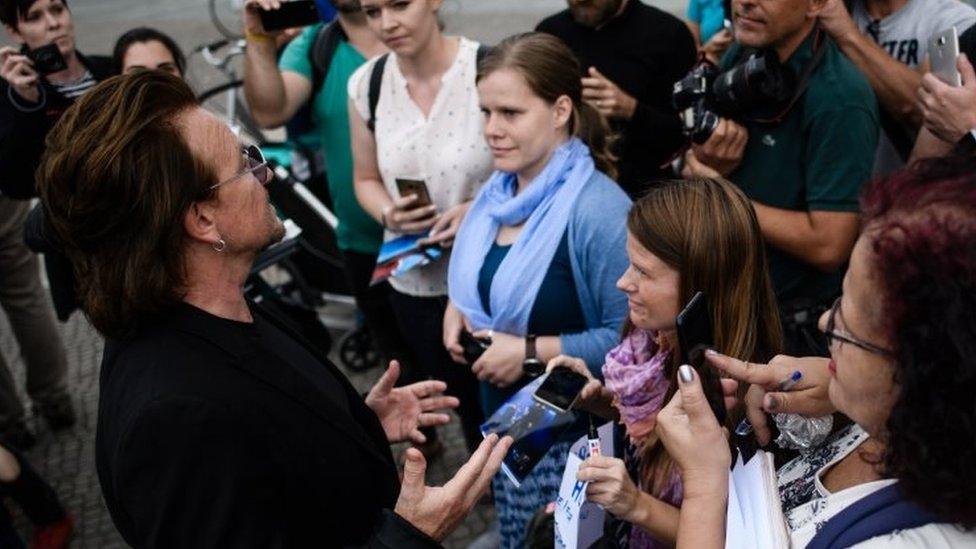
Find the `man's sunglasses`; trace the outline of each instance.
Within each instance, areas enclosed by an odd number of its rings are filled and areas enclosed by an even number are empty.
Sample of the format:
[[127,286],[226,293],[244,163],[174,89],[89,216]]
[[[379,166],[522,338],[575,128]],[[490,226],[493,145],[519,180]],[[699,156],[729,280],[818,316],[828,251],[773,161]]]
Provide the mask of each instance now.
[[232,177],[211,186],[208,190],[212,190],[231,181],[235,180],[252,172],[261,185],[267,185],[273,178],[273,173],[268,164],[260,148],[254,145],[251,145],[242,147],[245,169]]

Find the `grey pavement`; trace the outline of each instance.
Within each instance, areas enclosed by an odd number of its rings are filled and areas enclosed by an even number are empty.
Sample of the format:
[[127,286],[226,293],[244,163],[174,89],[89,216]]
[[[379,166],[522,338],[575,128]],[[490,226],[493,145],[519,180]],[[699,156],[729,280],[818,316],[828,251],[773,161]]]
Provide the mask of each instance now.
[[[53,434],[38,420],[29,420],[39,433],[39,444],[27,455],[40,473],[53,485],[76,520],[76,532],[73,548],[111,548],[124,546],[106,510],[95,473],[93,448],[98,395],[98,373],[103,341],[79,312],[60,328],[69,357],[69,382],[79,414],[79,424],[70,431]],[[82,52],[108,54],[118,35],[130,28],[141,25],[153,26],[171,35],[188,52],[198,45],[220,37],[210,22],[206,0],[68,0],[74,15],[79,48]],[[449,33],[463,35],[487,43],[493,43],[510,34],[531,30],[540,19],[566,6],[562,0],[446,0],[442,11]],[[446,444],[445,454],[428,468],[428,483],[439,484],[447,481],[468,456],[456,421],[442,430],[442,438]],[[490,506],[479,506],[447,541],[448,548],[464,548],[486,530],[495,517]],[[0,315],[0,350],[11,366],[20,387],[24,384],[23,362],[5,316]],[[191,58],[189,77],[198,90],[220,81],[218,75],[198,59]],[[359,390],[366,391],[380,374],[379,368],[362,374],[347,373]],[[332,304],[321,312],[332,320],[352,317],[352,312],[344,305]],[[682,12],[685,0],[659,0],[651,3],[676,14]],[[220,13],[228,13],[234,0],[221,0]],[[22,533],[29,534],[29,527],[20,519]],[[396,447],[395,452],[402,452],[404,447]]]

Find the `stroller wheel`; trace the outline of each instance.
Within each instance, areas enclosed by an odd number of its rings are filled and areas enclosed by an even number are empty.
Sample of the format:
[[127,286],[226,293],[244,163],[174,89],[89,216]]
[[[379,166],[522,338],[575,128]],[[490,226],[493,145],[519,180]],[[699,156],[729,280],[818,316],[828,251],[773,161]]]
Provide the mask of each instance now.
[[365,327],[359,327],[343,336],[339,344],[339,357],[343,365],[356,372],[362,372],[379,365],[380,357],[374,346],[371,338]]

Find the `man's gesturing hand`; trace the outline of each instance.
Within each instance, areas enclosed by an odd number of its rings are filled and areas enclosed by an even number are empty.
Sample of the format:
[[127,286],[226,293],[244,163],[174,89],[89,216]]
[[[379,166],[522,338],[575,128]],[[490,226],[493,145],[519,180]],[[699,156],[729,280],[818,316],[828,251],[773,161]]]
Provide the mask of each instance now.
[[373,387],[366,398],[366,403],[377,415],[390,443],[408,440],[421,444],[427,440],[419,429],[423,427],[427,427],[446,424],[451,420],[447,413],[434,413],[435,410],[443,410],[457,407],[459,403],[458,398],[441,395],[446,388],[445,382],[433,380],[420,382],[398,388],[394,388],[401,371],[397,361],[391,361],[388,369]]
[[452,532],[467,515],[488,487],[513,441],[511,437],[505,437],[499,440],[497,435],[491,433],[479,446],[468,461],[462,466],[451,480],[441,487],[430,487],[425,484],[426,461],[420,451],[414,448],[407,449],[400,495],[394,510],[399,515],[422,532],[439,542]]

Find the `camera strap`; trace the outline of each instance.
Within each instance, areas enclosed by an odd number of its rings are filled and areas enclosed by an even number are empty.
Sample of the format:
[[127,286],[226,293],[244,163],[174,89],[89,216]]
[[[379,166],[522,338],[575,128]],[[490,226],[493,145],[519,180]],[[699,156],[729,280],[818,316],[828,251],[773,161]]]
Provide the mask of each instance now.
[[826,52],[826,47],[824,43],[825,37],[825,33],[818,23],[814,31],[816,33],[814,37],[814,54],[812,59],[803,70],[797,83],[795,92],[790,100],[783,109],[778,114],[771,118],[754,118],[749,120],[751,121],[763,124],[780,124],[792,110],[797,102],[802,97],[810,83],[810,79],[814,70],[819,66]]

